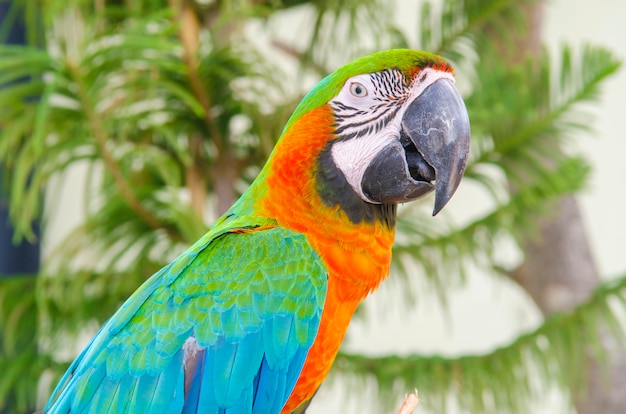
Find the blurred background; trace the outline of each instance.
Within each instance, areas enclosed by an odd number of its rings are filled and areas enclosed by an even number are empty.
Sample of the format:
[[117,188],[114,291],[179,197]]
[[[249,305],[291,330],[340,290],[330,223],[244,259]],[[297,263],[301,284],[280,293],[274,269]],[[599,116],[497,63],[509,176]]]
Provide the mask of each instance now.
[[429,1],[339,0],[196,0],[0,1],[0,296],[0,413],[25,413],[41,408],[64,370],[99,327],[145,279],[196,240],[251,182],[271,150],[294,106],[321,77],[358,56],[393,47],[424,49],[443,55],[453,63],[472,123],[472,151],[465,179],[447,209],[435,218],[430,217],[432,198],[401,208],[391,277],[359,310],[328,381],[320,389],[307,413],[379,413],[397,410],[404,395],[417,387],[421,399],[417,413],[626,413],[626,357],[623,325],[626,307],[626,195],[620,163],[625,151],[626,75],[619,65],[626,55],[626,3],[615,0],[582,1],[454,0]]

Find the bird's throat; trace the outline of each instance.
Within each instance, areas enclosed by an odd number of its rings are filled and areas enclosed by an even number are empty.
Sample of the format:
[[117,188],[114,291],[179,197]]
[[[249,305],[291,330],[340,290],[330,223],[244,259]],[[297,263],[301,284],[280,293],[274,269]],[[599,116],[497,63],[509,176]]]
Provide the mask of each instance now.
[[393,203],[374,204],[363,200],[360,195],[356,193],[345,177],[343,172],[336,166],[331,153],[331,149],[332,143],[328,142],[317,158],[315,171],[316,177],[316,189],[325,205],[330,207],[337,206],[345,213],[352,223],[357,224],[364,222],[369,223],[379,222],[391,228],[395,226],[397,208],[397,204]]

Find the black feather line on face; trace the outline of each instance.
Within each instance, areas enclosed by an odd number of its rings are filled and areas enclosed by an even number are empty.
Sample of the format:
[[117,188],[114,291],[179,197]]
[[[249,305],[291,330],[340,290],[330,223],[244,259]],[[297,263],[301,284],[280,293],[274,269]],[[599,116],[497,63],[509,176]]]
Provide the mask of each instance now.
[[327,207],[339,206],[353,224],[380,222],[390,228],[395,227],[397,207],[397,204],[375,204],[364,201],[354,190],[347,181],[343,173],[335,164],[332,158],[331,151],[332,141],[330,141],[322,151],[317,159],[316,180],[318,193]]
[[374,103],[366,109],[351,106],[339,101],[331,101],[335,119],[335,133],[343,140],[357,138],[382,129],[395,117],[410,93],[410,89],[404,84],[404,76],[398,70],[390,70],[370,74],[370,79],[375,88],[371,92]]
[[[335,122],[336,133],[340,135],[339,139],[346,140],[363,136],[368,134],[373,131],[377,132],[383,129],[397,114],[400,108],[400,104],[392,107],[386,107],[384,112],[382,111],[371,118],[357,123],[347,123],[348,120],[357,114],[347,115],[339,115],[335,116]],[[357,127],[362,127],[354,132],[344,133],[347,128],[354,129]],[[341,122],[342,126],[338,126]]]

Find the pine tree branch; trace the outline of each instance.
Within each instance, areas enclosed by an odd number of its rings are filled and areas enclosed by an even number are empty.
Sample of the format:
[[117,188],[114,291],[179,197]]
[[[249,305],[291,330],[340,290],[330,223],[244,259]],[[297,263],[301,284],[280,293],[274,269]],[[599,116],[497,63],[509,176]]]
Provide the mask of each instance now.
[[[403,278],[391,278],[405,283],[405,292],[415,291],[409,286],[415,282],[415,268],[424,270],[419,275],[424,275],[424,279],[433,284],[443,303],[445,303],[445,294],[451,283],[462,279],[463,269],[467,264],[467,258],[478,263],[486,258],[489,263],[497,264],[496,247],[502,236],[523,229],[527,231],[535,226],[527,212],[541,210],[544,204],[561,196],[580,190],[589,173],[589,168],[583,160],[576,158],[569,158],[561,161],[552,171],[536,171],[533,182],[528,182],[515,193],[509,194],[509,199],[495,206],[493,210],[463,226],[452,227],[443,223],[430,223],[428,227],[424,227],[425,220],[416,219],[416,211],[409,211],[410,215],[401,214],[398,218],[397,227],[399,236],[393,248],[393,270],[398,271]],[[403,266],[402,259],[408,259],[412,262],[411,277],[407,277],[409,270]]]
[[[468,20],[466,24],[462,26],[460,30],[454,31],[447,37],[442,37],[441,41],[433,51],[434,54],[444,55],[456,41],[474,32],[480,31],[484,26],[491,19],[503,10],[515,3],[515,1],[507,0],[497,0],[486,4],[484,2],[478,3],[480,6],[479,12]],[[466,10],[461,11],[456,7],[451,7],[451,10],[462,15],[466,15]]]
[[[506,154],[522,146],[546,131],[555,126],[569,114],[575,106],[583,102],[593,101],[602,82],[619,69],[621,63],[605,50],[600,48],[587,47],[584,51],[577,66],[581,73],[576,78],[571,75],[571,62],[563,62],[563,67],[557,72],[563,79],[559,89],[561,95],[551,96],[548,102],[542,102],[543,96],[537,95],[535,100],[534,117],[523,122],[517,132],[505,137],[499,137],[495,143],[495,148],[491,151],[482,153],[478,158],[473,161],[473,165],[488,162],[493,158],[494,154]],[[551,90],[550,79],[541,79],[540,71],[535,71],[535,79],[531,78],[526,82],[530,87],[534,86],[542,91]],[[542,55],[540,65],[548,69],[550,57],[547,53]],[[528,67],[527,74],[534,73]],[[568,49],[564,48],[563,54],[568,53]],[[570,76],[564,76],[567,72]]]
[[[429,396],[426,404],[431,408],[438,403],[445,404],[446,397],[453,396],[472,412],[507,412],[522,413],[529,412],[528,403],[542,397],[554,385],[581,391],[587,384],[584,369],[587,355],[585,351],[589,346],[605,364],[611,362],[602,359],[604,350],[599,345],[600,337],[606,329],[617,339],[619,344],[626,347],[626,335],[620,318],[626,313],[626,274],[617,279],[605,282],[599,286],[589,300],[571,311],[552,314],[535,330],[518,336],[513,342],[485,354],[451,357],[440,355],[425,355],[415,354],[404,357],[394,355],[375,357],[342,351],[337,357],[333,372],[337,374],[360,379],[364,376],[376,379],[381,395],[385,401],[400,387],[417,386]],[[609,306],[610,301],[619,306]],[[436,412],[446,411],[441,407]]]

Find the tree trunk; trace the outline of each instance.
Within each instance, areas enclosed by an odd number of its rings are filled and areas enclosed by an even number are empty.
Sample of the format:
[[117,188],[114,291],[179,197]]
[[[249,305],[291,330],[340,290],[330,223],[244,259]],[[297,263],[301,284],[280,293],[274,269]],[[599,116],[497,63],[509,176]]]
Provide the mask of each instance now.
[[[537,217],[538,231],[522,237],[520,241],[524,251],[525,259],[521,266],[513,272],[512,277],[520,286],[526,290],[544,315],[560,311],[568,311],[587,300],[600,281],[596,265],[591,252],[577,200],[574,196],[569,195],[555,201],[545,217]],[[589,352],[588,362],[587,387],[583,393],[571,389],[573,402],[579,414],[616,413],[626,413],[626,354],[605,329],[602,339],[609,365],[608,374],[604,372],[600,362]],[[519,63],[526,55],[538,55],[540,51],[542,12],[542,5],[538,3],[532,6],[524,6],[522,11],[526,14],[527,32],[516,41],[518,47],[503,52],[511,64]]]
[[218,216],[226,212],[236,200],[235,183],[239,173],[236,161],[235,161],[229,150],[226,154],[222,154],[216,161],[212,169],[212,175],[214,178],[214,192],[217,198],[217,212]]
[[[538,218],[538,231],[534,237],[528,236],[524,242],[525,259],[522,265],[513,273],[513,277],[530,295],[545,316],[554,312],[570,310],[587,300],[599,282],[599,277],[590,250],[577,201],[573,196],[566,196],[555,202],[548,218]],[[576,390],[571,390],[574,404],[579,414],[595,414],[626,413],[626,355],[621,347],[605,329],[602,339],[609,367],[608,372],[604,371],[599,361],[589,352],[587,382],[585,392],[581,393]]]

